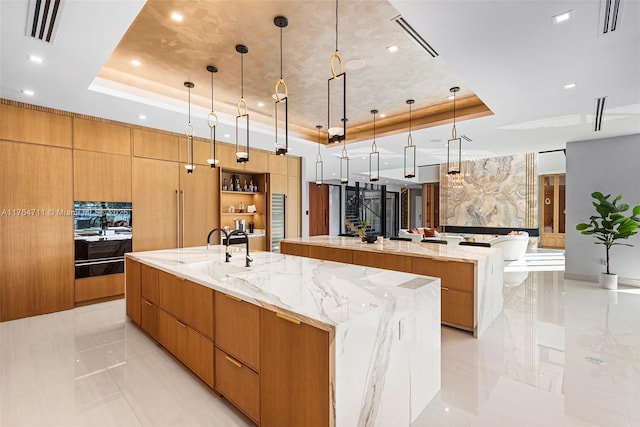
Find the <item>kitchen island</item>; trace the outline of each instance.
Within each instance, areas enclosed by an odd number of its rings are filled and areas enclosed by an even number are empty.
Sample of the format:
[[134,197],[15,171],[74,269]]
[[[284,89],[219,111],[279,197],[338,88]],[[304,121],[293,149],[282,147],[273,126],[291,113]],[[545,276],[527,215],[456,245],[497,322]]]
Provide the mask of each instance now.
[[263,426],[409,426],[440,389],[440,280],[432,277],[266,252],[251,253],[252,265],[246,268],[244,251],[234,247],[231,262],[225,263],[224,246],[134,252],[126,255],[127,315],[204,381],[236,406],[257,424]]
[[439,277],[442,285],[441,305],[442,323],[473,332],[474,337],[480,337],[502,311],[503,305],[502,289],[503,285],[503,260],[502,249],[454,245],[443,245],[426,242],[420,243],[384,240],[380,243],[368,244],[355,237],[315,236],[303,238],[288,238],[280,242],[281,253],[367,266],[371,266],[393,270]]

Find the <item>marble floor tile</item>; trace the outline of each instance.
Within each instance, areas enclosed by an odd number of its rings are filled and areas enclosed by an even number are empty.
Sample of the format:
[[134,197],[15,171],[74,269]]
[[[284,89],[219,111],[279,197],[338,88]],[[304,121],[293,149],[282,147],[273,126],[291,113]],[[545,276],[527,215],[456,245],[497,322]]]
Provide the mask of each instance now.
[[[544,266],[536,265],[535,271],[517,272],[504,289],[504,310],[479,340],[468,333],[447,327],[442,328],[442,386],[439,392],[412,426],[640,426],[640,289],[628,288],[614,292],[598,289],[596,284],[563,279],[562,271],[541,271]],[[124,301],[120,300],[0,324],[0,426],[207,426],[224,427],[253,426],[252,422],[226,401],[219,397],[171,356],[126,319]]]

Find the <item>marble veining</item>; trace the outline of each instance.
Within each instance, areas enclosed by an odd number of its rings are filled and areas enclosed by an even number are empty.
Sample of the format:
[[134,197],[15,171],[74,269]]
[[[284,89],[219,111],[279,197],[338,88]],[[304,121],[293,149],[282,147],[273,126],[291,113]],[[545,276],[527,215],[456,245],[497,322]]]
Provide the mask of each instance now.
[[161,270],[242,299],[267,309],[292,316],[312,326],[329,331],[331,405],[334,409],[333,426],[409,426],[437,393],[440,387],[440,279],[432,277],[267,252],[252,253],[252,267],[244,267],[244,250],[234,247],[231,262],[224,263],[224,245],[206,248],[171,249],[126,254],[131,258]]

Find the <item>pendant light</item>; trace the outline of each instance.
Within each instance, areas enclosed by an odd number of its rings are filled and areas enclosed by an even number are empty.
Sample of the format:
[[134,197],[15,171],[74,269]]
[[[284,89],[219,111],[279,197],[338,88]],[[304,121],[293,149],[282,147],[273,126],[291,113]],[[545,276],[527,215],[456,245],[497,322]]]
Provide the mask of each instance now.
[[[241,54],[241,97],[237,105],[237,110],[238,114],[236,117],[236,162],[241,163],[249,162],[249,117],[247,105],[244,95],[244,54],[248,53],[248,47],[239,43],[236,47],[236,51]],[[243,123],[246,130],[246,135],[244,143],[240,142],[240,137],[241,123]]]
[[[288,21],[286,17],[282,16],[278,16],[274,18],[274,24],[280,28],[280,79],[275,86],[275,96],[276,100],[275,105],[275,145],[276,155],[285,155],[288,151],[288,88],[283,78],[283,54],[282,29],[288,25]],[[282,143],[282,139],[279,140],[279,120],[278,120],[280,108],[284,109],[284,146]],[[281,87],[284,92],[283,93],[279,92]]]
[[456,121],[456,93],[461,89],[458,87],[453,87],[449,89],[453,96],[453,117],[452,138],[448,140],[447,151],[447,175],[460,175],[461,161],[461,139],[457,138]]
[[[340,182],[343,184],[347,184],[349,180],[349,158],[347,152],[345,143],[346,139],[342,139],[343,145],[340,160]],[[346,118],[344,122],[346,128]]]
[[316,125],[316,129],[318,130],[318,151],[316,163],[316,175],[315,182],[317,186],[321,186],[323,183],[323,164],[322,157],[320,152],[321,144],[322,146],[321,139],[321,133],[322,125]]
[[206,70],[211,73],[211,110],[207,117],[207,123],[210,129],[210,155],[207,161],[210,165],[212,169],[215,169],[217,164],[219,163],[216,156],[216,128],[219,122],[216,114],[214,111],[214,74],[218,71],[217,67],[210,65],[206,66]]
[[195,168],[194,159],[194,144],[193,140],[194,132],[194,128],[191,122],[191,101],[190,99],[191,89],[195,86],[194,83],[188,81],[184,82],[184,86],[188,88],[188,123],[185,129],[185,134],[187,139],[186,150],[186,162],[185,167],[188,174],[191,174]]
[[413,144],[412,139],[412,105],[415,101],[412,99],[410,99],[405,102],[409,105],[409,128],[408,141],[407,146],[404,147],[404,178],[415,178],[416,162],[416,150]]
[[373,138],[372,147],[370,155],[370,182],[375,182],[379,180],[379,153],[377,150],[376,139],[376,115],[378,112],[378,110],[374,109],[370,111],[373,116]]
[[[328,134],[328,143],[337,143],[346,140],[346,72],[344,72],[342,59],[338,47],[338,0],[336,0],[335,17],[335,50],[330,59],[330,65],[332,77],[328,79],[328,124],[327,128]],[[337,73],[335,67],[337,61],[339,67]],[[339,84],[341,79],[342,85]]]

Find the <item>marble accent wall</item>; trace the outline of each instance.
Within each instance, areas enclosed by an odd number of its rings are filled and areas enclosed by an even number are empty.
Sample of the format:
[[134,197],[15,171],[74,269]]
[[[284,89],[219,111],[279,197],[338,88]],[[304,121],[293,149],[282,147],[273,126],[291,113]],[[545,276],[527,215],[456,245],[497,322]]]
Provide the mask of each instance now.
[[461,186],[454,186],[450,178],[446,173],[446,165],[441,166],[440,195],[440,223],[444,225],[506,227],[536,227],[538,223],[538,184],[536,178],[536,157],[534,153],[483,159],[472,161],[465,161],[462,170],[464,178]]

